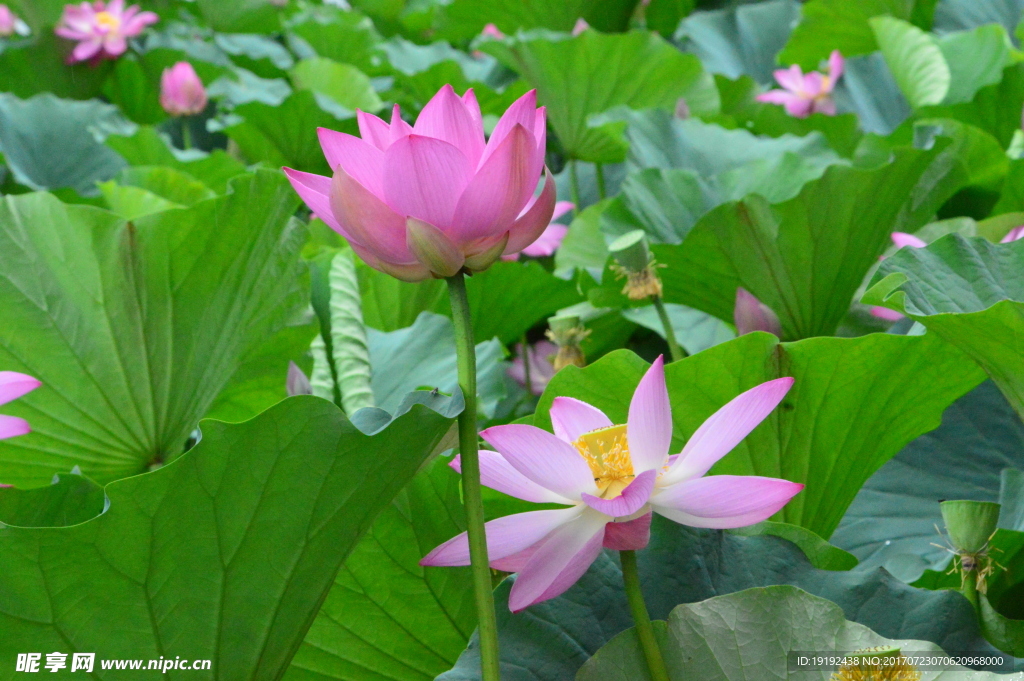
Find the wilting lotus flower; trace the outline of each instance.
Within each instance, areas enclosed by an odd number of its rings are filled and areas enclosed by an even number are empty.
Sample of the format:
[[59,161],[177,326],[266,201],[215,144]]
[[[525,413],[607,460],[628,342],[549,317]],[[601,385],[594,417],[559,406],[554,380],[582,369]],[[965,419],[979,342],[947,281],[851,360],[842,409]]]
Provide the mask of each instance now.
[[[804,485],[778,479],[752,476],[705,475],[711,466],[731,450],[779,404],[794,381],[784,377],[756,386],[730,401],[701,425],[679,455],[669,456],[673,427],[662,358],[658,358],[642,379],[632,398],[626,425],[614,425],[603,412],[577,399],[556,397],[550,411],[555,435],[534,426],[514,424],[487,428],[480,435],[498,451],[479,451],[483,485],[527,501],[567,505],[565,509],[533,511],[500,518],[485,525],[492,568],[519,573],[509,597],[510,610],[518,611],[563,593],[585,572],[604,547],[616,550],[635,550],[647,545],[651,511],[687,526],[724,529],[756,524],[780,510]],[[434,566],[469,565],[469,550],[465,532],[434,549],[420,564]]]
[[[390,125],[379,118],[360,111],[357,115],[362,138],[319,128],[321,145],[334,174],[333,179],[284,168],[295,189],[317,215],[349,241],[355,251],[372,267],[407,281],[453,276],[464,269],[471,272],[484,270],[502,255],[518,253],[538,239],[551,220],[555,203],[555,185],[544,165],[546,134],[545,108],[537,109],[535,91],[526,93],[505,112],[486,143],[479,106],[471,88],[461,98],[447,84],[425,106],[413,127],[402,121],[396,104]],[[542,193],[534,195],[543,170],[545,179]]]
[[780,321],[775,312],[769,307],[761,302],[744,288],[740,287],[737,290],[734,308],[734,320],[738,336],[755,331],[765,331],[781,337],[782,333]]
[[[40,381],[25,374],[9,371],[0,371],[0,406],[18,398],[39,387]],[[30,432],[29,424],[24,419],[0,414],[0,440],[26,434]]]
[[813,113],[822,113],[835,116],[836,110],[831,94],[836,83],[843,73],[844,61],[839,51],[832,51],[828,61],[829,65],[827,76],[816,71],[804,75],[799,65],[793,65],[788,69],[781,69],[774,72],[775,79],[784,89],[771,90],[756,97],[758,101],[784,105],[788,113],[795,117],[804,118]]
[[0,36],[6,37],[13,35],[16,31],[17,18],[16,17],[6,4],[0,4]]
[[78,5],[66,5],[59,26],[54,30],[57,35],[79,42],[68,59],[70,63],[88,60],[113,59],[127,51],[127,39],[138,35],[149,25],[158,21],[159,16],[152,12],[140,12],[138,4],[124,9],[124,0],[110,0],[109,4],[99,0],[83,2]]
[[[552,221],[537,240],[522,250],[522,254],[533,257],[543,257],[553,255],[560,246],[568,231],[568,226]],[[575,204],[567,201],[558,201],[555,205],[551,220],[555,220],[575,208]],[[502,256],[502,260],[518,260],[520,253],[515,253]]]
[[181,116],[198,114],[204,110],[207,104],[207,94],[201,81],[190,63],[182,61],[177,63],[163,71],[161,79],[161,87],[160,104],[167,113],[173,116]]
[[[555,373],[553,359],[558,353],[558,346],[550,341],[542,340],[528,347],[527,354],[529,358],[530,376],[530,392],[535,395],[540,395]],[[526,387],[526,375],[522,344],[516,344],[515,349],[516,356],[507,371],[510,376],[521,385]]]

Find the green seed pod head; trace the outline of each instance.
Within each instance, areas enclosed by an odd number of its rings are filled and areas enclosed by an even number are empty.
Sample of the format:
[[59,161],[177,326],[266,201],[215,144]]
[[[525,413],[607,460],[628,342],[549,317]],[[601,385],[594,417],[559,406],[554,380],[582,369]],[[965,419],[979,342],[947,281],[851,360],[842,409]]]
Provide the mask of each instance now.
[[634,273],[643,272],[651,262],[651,254],[644,230],[634,230],[615,239],[609,246],[609,251],[615,259],[627,272]]
[[567,315],[563,316],[555,316],[548,319],[549,326],[553,335],[561,337],[575,330],[581,326],[581,318],[577,315]]
[[940,502],[940,508],[951,542],[956,549],[974,554],[980,552],[985,546],[989,538],[996,529],[1001,507],[998,503],[962,500]]

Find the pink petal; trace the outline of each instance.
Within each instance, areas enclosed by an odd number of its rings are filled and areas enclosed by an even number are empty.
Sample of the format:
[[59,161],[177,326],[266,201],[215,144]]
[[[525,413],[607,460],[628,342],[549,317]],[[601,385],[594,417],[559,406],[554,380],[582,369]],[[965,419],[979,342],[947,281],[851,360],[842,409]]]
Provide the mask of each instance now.
[[461,99],[474,122],[475,128],[479,134],[480,138],[483,139],[485,135],[482,118],[481,110],[475,94],[472,88],[468,88]]
[[79,43],[72,51],[71,56],[72,60],[77,61],[85,61],[95,56],[102,49],[103,45],[102,41],[97,39],[91,39],[88,41]]
[[552,255],[557,251],[568,231],[568,226],[556,223],[551,223],[536,241],[522,250],[523,254],[533,257],[544,257]]
[[514,468],[534,482],[568,499],[579,499],[582,492],[595,492],[596,488],[589,466],[573,446],[540,428],[523,424],[511,424],[488,428],[480,433],[481,437],[497,449]]
[[533,131],[534,137],[537,143],[536,152],[530,170],[538,176],[545,165],[546,155],[546,134],[547,130],[546,121],[546,107],[538,107],[535,115]]
[[1017,227],[1013,229],[1008,233],[1001,239],[1000,243],[1010,243],[1020,239],[1024,238],[1024,225]]
[[384,172],[384,198],[395,211],[404,216],[417,218],[433,225],[444,231],[451,225],[458,200],[472,176],[470,165],[465,155],[452,144],[432,138],[411,134],[394,141],[385,153]]
[[390,145],[403,137],[407,136],[412,133],[412,127],[401,118],[399,105],[395,104],[392,111],[392,115],[389,132]]
[[464,102],[455,92],[451,86],[446,84],[423,108],[413,128],[414,134],[426,136],[445,141],[459,149],[469,161],[471,168],[476,170],[485,145],[482,123],[478,124]]
[[525,210],[511,227],[509,239],[503,254],[518,253],[538,239],[551,222],[556,196],[556,188],[550,172],[545,169],[545,178],[544,187],[540,195],[528,203]]
[[148,11],[139,13],[131,17],[125,21],[122,30],[123,34],[128,37],[133,37],[141,33],[147,26],[157,22],[159,18],[157,14]]
[[352,240],[351,235],[339,223],[334,215],[330,204],[331,178],[294,170],[286,167],[282,168],[295,190],[314,213],[329,226],[348,240]]
[[118,56],[127,51],[127,42],[124,36],[112,34],[104,40],[103,49],[109,55],[114,56]]
[[627,424],[627,435],[629,448],[635,474],[650,470],[659,469],[666,464],[672,437],[673,427],[671,409],[665,381],[663,356],[659,356],[645,374],[634,393],[630,405]]
[[738,335],[759,331],[765,331],[781,337],[782,333],[780,321],[774,311],[762,303],[744,288],[740,287],[737,290],[734,308],[734,321]]
[[[498,560],[522,551],[538,542],[562,525],[576,520],[582,513],[581,507],[535,511],[511,515],[496,519],[485,524],[489,560]],[[457,566],[470,564],[470,558],[467,533],[464,532],[437,547],[420,561],[421,566]]]
[[335,172],[330,191],[330,208],[336,220],[353,239],[384,261],[403,264],[408,264],[418,261],[407,245],[406,220],[383,201],[345,172],[340,165]]
[[582,514],[576,519],[559,527],[544,540],[520,572],[511,590],[508,607],[515,613],[541,601],[556,597],[573,585],[586,571],[601,552],[606,521],[606,516],[592,511]]
[[801,94],[806,98],[813,99],[824,93],[824,77],[818,72],[811,72],[804,77],[804,83]]
[[790,376],[763,383],[739,395],[718,410],[701,425],[687,443],[676,461],[662,479],[662,485],[669,485],[688,479],[701,477],[719,460],[729,452],[772,412],[789,391],[794,381]]
[[[557,353],[557,346],[549,341],[539,341],[527,351],[530,363],[530,372],[531,392],[536,395],[542,394],[545,388],[555,373],[551,357]],[[515,348],[515,358],[506,372],[521,385],[526,386],[526,380],[524,364],[524,353],[522,344],[517,344]]]
[[899,248],[907,247],[922,248],[927,246],[927,243],[921,239],[911,234],[900,232],[892,232],[891,237],[894,244]]
[[451,224],[455,238],[462,242],[508,232],[536,187],[540,175],[530,175],[529,163],[534,150],[533,134],[518,124],[506,137],[502,143],[482,165],[469,182],[458,201]]
[[370,143],[352,135],[318,127],[317,132],[321,146],[332,172],[341,166],[345,172],[377,197],[383,197],[383,185],[384,153]]
[[780,90],[773,90],[759,95],[755,98],[758,102],[763,102],[784,105],[788,113],[796,117],[805,117],[809,115],[812,107],[813,102],[799,95]]
[[635,477],[619,496],[611,499],[604,499],[586,493],[582,494],[583,501],[592,508],[613,518],[619,518],[629,516],[640,510],[649,500],[658,475],[658,470],[646,470]]
[[567,213],[575,209],[575,204],[570,201],[559,201],[555,203],[552,220],[556,220]]
[[382,151],[386,150],[390,143],[390,128],[388,124],[375,115],[357,110],[357,122],[362,139]]
[[486,161],[496,150],[506,137],[518,124],[529,130],[534,130],[537,121],[536,90],[531,90],[515,101],[506,111],[499,120],[491,134],[480,162]]
[[20,418],[6,415],[0,415],[0,440],[13,437],[24,435],[31,431],[28,422]]
[[789,101],[785,106],[787,113],[796,118],[806,118],[812,113],[814,106],[814,100],[798,98]]
[[652,513],[648,512],[642,516],[629,521],[606,523],[603,547],[612,550],[622,551],[627,550],[640,550],[646,547],[649,542]]
[[580,400],[564,396],[558,396],[553,401],[549,411],[555,435],[562,440],[571,443],[586,433],[609,427],[614,425],[602,411]]
[[840,79],[844,72],[844,60],[839,50],[834,50],[830,55],[828,62],[829,74],[831,85],[828,90],[831,92],[836,82]]
[[5,404],[19,398],[37,388],[42,384],[39,380],[31,376],[21,373],[10,371],[0,371],[0,405]]
[[904,318],[904,315],[891,309],[875,306],[870,309],[870,313],[877,318],[892,322],[898,321]]
[[414,283],[433,278],[430,270],[420,263],[399,264],[383,261],[353,240],[349,238],[349,244],[357,255],[371,267],[402,281]]
[[[498,453],[490,450],[479,450],[479,454],[481,474],[481,483],[487,487],[517,498],[535,503],[573,504],[574,502],[539,485],[520,473]],[[450,464],[452,468],[461,474],[461,455],[456,455]]]
[[801,67],[795,64],[786,69],[782,69],[774,71],[774,76],[777,82],[784,88],[794,93],[801,93],[804,83],[804,76]]
[[651,503],[654,511],[676,522],[693,527],[727,529],[747,526],[763,521],[777,512],[803,489],[804,485],[774,478],[751,476],[737,476],[721,475],[688,480],[679,484],[660,489],[652,498]]
[[815,99],[812,103],[811,113],[820,113],[831,116],[836,115],[837,111],[834,100],[830,97],[826,96],[827,97]]

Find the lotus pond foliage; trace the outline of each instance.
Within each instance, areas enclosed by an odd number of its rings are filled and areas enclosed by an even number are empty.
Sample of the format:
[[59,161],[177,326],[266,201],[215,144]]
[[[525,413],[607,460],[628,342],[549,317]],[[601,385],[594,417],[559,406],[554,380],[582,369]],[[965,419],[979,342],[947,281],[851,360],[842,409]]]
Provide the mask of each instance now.
[[[143,0],[6,0],[0,17],[0,680],[41,672],[74,678],[140,678],[158,668],[169,678],[308,681],[754,681],[787,677],[791,651],[853,654],[814,679],[1024,680],[1024,2],[997,0]],[[917,669],[911,652],[969,656],[940,670]],[[881,667],[862,658],[880,649],[892,659]]]

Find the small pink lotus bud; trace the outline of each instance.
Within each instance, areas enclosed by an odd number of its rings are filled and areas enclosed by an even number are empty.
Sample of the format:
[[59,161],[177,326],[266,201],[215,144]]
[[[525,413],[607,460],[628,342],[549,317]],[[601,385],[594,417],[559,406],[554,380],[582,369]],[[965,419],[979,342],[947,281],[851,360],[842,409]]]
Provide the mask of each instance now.
[[6,37],[10,36],[16,32],[16,17],[6,4],[0,4],[0,36]]
[[586,20],[581,17],[577,21],[574,26],[571,33],[573,36],[577,36],[581,34],[590,28],[589,24]]
[[755,331],[765,331],[780,337],[782,333],[780,321],[774,311],[740,286],[737,290],[734,312],[734,319],[738,336]]
[[204,86],[190,63],[182,61],[164,70],[161,79],[161,87],[160,104],[167,113],[173,116],[195,115],[202,112],[207,104],[207,96]]
[[488,23],[482,30],[481,34],[494,38],[499,39],[503,39],[506,37],[504,33],[498,29],[496,25],[492,23]]

